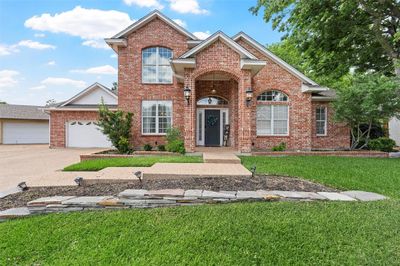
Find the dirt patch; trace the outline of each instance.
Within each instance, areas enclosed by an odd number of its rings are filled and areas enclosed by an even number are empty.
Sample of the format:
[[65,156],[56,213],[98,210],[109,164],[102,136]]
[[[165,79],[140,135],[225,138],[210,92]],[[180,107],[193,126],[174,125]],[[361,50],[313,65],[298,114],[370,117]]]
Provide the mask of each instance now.
[[301,191],[317,192],[320,191],[337,191],[337,190],[320,184],[296,178],[279,176],[269,176],[259,175],[252,178],[239,177],[197,178],[174,179],[160,180],[148,180],[143,182],[135,181],[125,183],[97,184],[79,187],[77,186],[37,187],[33,187],[24,192],[19,193],[8,196],[4,199],[0,199],[0,210],[16,207],[26,206],[27,202],[41,197],[58,196],[87,196],[118,195],[122,190],[135,188],[138,189],[171,189],[175,188],[188,189],[202,189],[215,191],[228,190],[268,190]]

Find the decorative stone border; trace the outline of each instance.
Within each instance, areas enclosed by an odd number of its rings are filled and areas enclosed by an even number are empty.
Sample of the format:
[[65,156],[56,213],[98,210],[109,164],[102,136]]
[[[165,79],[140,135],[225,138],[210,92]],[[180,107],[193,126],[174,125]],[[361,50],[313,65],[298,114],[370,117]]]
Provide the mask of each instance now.
[[316,200],[329,201],[373,201],[386,199],[385,196],[375,193],[361,191],[329,192],[315,192],[281,191],[267,191],[263,190],[253,191],[225,191],[191,190],[175,189],[155,190],[129,189],[120,193],[118,197],[110,196],[86,196],[82,197],[68,196],[59,196],[39,198],[28,203],[27,207],[10,209],[0,212],[0,221],[8,219],[36,214],[42,214],[60,212],[65,212],[89,210],[108,209],[145,208],[168,207],[207,204],[213,204],[244,201],[312,201]]
[[83,162],[81,161],[100,159],[121,158],[130,158],[138,156],[148,155],[161,156],[167,156],[174,155],[178,156],[182,154],[164,151],[136,151],[131,154],[106,154],[99,152],[100,153],[82,154],[80,156],[80,161]]
[[392,157],[389,153],[377,151],[256,151],[251,153],[253,154],[251,155],[273,156],[329,156],[350,157],[357,157],[380,158],[385,158]]

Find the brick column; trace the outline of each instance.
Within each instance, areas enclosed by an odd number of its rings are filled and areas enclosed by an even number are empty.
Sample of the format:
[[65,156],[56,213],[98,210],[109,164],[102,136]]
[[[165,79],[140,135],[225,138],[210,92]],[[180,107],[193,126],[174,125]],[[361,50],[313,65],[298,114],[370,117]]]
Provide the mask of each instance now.
[[[188,69],[185,69],[184,82],[184,88],[188,86],[191,90],[191,96],[188,103],[185,99],[184,105],[185,103],[184,112],[184,133],[183,131],[184,138],[185,148],[187,152],[194,152],[196,143],[195,144],[196,123],[195,125],[196,117],[196,93],[195,82],[192,77],[192,70]],[[182,98],[183,96],[183,92],[182,90]]]
[[246,70],[242,70],[242,77],[239,82],[238,89],[238,121],[239,125],[238,130],[238,148],[240,152],[251,152],[251,112],[252,108],[251,105],[247,107],[246,100],[246,92],[247,88],[251,88],[251,75],[250,71]]

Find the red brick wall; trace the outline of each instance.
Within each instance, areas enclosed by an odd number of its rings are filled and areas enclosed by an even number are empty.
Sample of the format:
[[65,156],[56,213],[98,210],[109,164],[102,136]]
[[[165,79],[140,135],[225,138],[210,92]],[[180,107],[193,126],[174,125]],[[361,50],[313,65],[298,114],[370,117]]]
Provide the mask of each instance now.
[[165,136],[146,136],[141,134],[141,104],[142,100],[173,100],[173,125],[179,127],[183,130],[183,107],[184,103],[183,92],[183,84],[178,84],[175,77],[172,84],[142,84],[142,51],[144,48],[158,46],[166,47],[173,50],[173,57],[177,58],[187,50],[187,37],[183,35],[159,19],[155,19],[131,34],[128,39],[128,46],[125,48],[119,48],[118,54],[119,74],[118,72],[119,92],[118,90],[119,101],[118,105],[120,109],[132,112],[134,116],[133,121],[132,133],[133,137],[132,143],[134,147],[142,147],[145,143],[149,143],[154,146],[156,141],[159,144],[165,141]]
[[[348,127],[341,123],[334,122],[334,110],[330,104],[326,102],[313,102],[312,105],[312,138],[312,149],[345,149],[349,148],[350,144],[350,132]],[[326,136],[316,136],[316,107],[326,107],[328,111],[327,116],[327,120],[328,120]]]
[[65,126],[66,122],[73,120],[98,120],[98,112],[94,111],[51,111],[50,116],[50,148],[64,148],[66,145],[66,135]]

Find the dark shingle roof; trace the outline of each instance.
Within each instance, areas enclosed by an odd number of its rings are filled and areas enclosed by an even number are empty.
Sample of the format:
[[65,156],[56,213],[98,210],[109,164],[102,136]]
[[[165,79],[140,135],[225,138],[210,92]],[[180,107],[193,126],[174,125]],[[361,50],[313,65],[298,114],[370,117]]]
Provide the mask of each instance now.
[[48,114],[44,113],[40,108],[44,108],[41,106],[19,105],[4,104],[0,104],[0,118],[7,119],[18,119],[39,120],[49,120],[49,118]]

